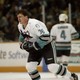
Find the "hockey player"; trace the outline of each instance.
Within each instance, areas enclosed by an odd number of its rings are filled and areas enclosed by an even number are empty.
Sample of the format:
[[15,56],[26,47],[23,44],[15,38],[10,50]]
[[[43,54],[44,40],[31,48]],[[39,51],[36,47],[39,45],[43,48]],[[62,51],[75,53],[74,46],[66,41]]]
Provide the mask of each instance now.
[[[68,65],[68,63],[71,50],[71,41],[75,39],[78,39],[79,35],[78,32],[77,32],[72,24],[68,23],[68,16],[67,15],[62,13],[62,14],[59,15],[59,23],[54,25],[53,27],[52,25],[51,34],[50,32],[51,36],[55,37],[55,42],[56,52],[55,50],[56,54],[55,52],[57,59],[57,61],[56,59],[57,63],[62,63],[66,68]],[[52,42],[52,47],[54,44],[54,42]]]
[[51,35],[55,37],[56,46],[56,50],[57,60],[58,62],[62,62],[63,65],[66,66],[68,65],[69,58],[71,50],[71,43],[72,39],[77,39],[79,36],[78,32],[76,31],[72,24],[68,23],[67,24],[68,18],[69,17],[65,14],[60,14],[59,17],[59,23],[53,26],[51,30]]
[[25,50],[29,52],[28,63],[27,61],[26,68],[32,80],[40,80],[40,75],[38,71],[37,72],[37,67],[40,62],[42,58],[43,57],[45,61],[46,65],[47,64],[49,71],[55,74],[63,76],[66,75],[64,76],[68,76],[72,78],[74,79],[72,80],[78,80],[78,79],[77,75],[73,74],[70,74],[72,73],[68,71],[63,65],[55,64],[54,62],[53,49],[52,51],[50,36],[45,24],[42,22],[38,20],[30,18],[28,18],[28,14],[25,10],[21,10],[17,12],[17,17],[19,22],[18,27],[20,33],[19,40],[20,44],[20,48]]

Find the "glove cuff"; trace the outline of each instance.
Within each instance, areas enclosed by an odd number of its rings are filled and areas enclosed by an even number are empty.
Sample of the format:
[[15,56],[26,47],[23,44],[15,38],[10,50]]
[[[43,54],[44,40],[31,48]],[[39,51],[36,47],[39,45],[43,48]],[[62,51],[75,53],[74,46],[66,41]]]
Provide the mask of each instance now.
[[42,48],[37,44],[39,43],[36,42],[32,44],[34,45],[32,46],[36,49],[34,50],[38,50]]

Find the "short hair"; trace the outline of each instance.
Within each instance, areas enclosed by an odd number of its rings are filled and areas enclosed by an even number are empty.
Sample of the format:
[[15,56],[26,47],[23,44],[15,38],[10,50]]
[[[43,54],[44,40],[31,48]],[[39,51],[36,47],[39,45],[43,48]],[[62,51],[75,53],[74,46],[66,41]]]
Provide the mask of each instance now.
[[22,10],[18,10],[16,14],[16,15],[20,14],[24,14],[22,15],[26,16],[30,17],[32,15],[25,9],[20,9]]

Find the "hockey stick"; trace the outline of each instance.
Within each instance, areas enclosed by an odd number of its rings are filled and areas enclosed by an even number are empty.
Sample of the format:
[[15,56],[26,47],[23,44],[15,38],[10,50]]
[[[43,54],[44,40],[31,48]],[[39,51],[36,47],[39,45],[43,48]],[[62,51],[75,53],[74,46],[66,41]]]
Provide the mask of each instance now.
[[51,43],[53,50],[53,54],[55,63],[57,63],[57,59],[56,52],[55,42],[53,41],[51,41]]

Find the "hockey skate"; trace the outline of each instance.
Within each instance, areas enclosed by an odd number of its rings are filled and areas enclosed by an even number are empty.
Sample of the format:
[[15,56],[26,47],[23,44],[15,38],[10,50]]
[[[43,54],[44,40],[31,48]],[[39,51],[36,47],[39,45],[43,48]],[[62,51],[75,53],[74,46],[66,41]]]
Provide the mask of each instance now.
[[71,76],[70,80],[78,80],[78,76],[74,73],[72,73]]

